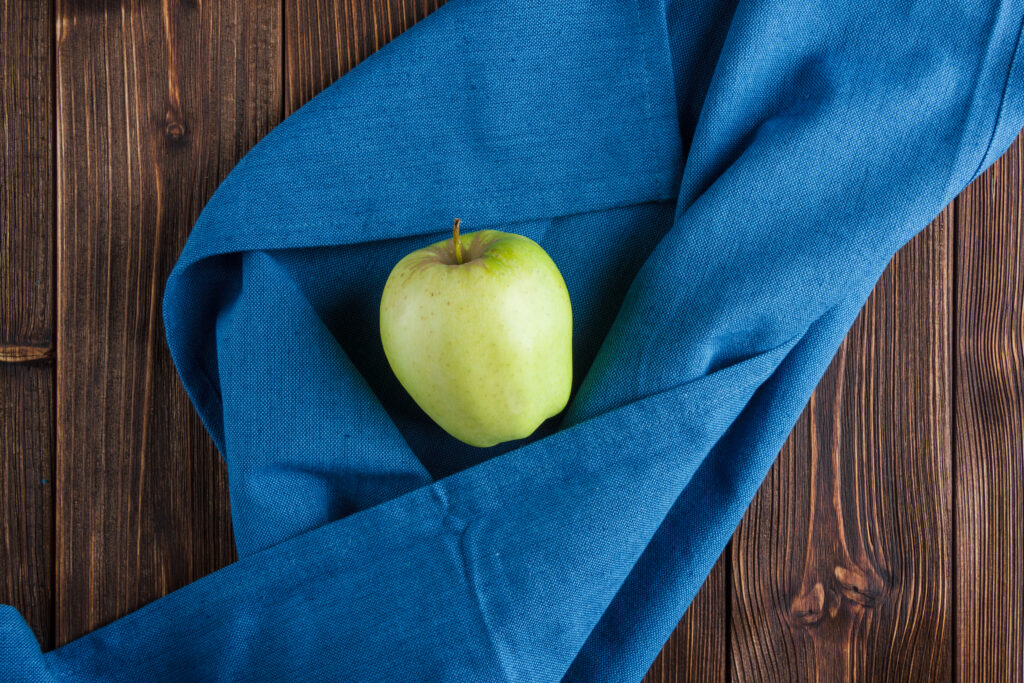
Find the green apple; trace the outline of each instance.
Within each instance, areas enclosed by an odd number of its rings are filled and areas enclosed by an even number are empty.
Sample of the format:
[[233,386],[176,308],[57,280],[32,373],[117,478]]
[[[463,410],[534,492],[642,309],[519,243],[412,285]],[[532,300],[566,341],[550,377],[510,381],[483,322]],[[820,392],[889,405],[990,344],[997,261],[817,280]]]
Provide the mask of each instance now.
[[473,446],[484,447],[530,435],[544,420],[560,412],[569,400],[572,378],[572,312],[567,288],[555,263],[537,243],[521,235],[485,230],[460,236],[456,218],[453,237],[408,254],[393,269],[385,285],[380,306],[380,329],[384,352],[398,380],[427,415],[454,437]]

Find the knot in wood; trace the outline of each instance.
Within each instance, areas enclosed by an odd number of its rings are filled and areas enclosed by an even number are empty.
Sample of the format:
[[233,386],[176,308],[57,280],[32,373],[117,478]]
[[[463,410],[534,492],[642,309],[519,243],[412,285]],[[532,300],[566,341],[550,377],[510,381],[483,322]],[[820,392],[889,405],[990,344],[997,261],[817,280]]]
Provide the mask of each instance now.
[[172,109],[167,112],[165,119],[164,136],[168,143],[174,145],[179,145],[184,143],[187,135],[187,129],[183,120],[179,113]]
[[884,592],[884,582],[878,574],[870,570],[865,571],[855,566],[846,567],[837,565],[834,569],[834,574],[843,597],[861,606],[870,608],[874,606]]
[[793,621],[806,627],[815,624],[823,618],[825,610],[825,592],[823,584],[817,581],[809,590],[802,590],[794,599],[791,604],[790,615]]

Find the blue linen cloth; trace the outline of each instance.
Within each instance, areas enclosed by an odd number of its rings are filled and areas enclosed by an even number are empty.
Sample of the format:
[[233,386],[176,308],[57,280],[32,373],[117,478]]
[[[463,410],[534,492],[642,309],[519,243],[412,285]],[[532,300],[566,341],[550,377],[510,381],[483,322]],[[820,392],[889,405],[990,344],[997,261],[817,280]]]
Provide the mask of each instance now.
[[[15,610],[0,610],[0,677],[6,679],[469,681],[637,680],[644,674],[724,547],[818,380],[891,255],[1004,150],[1024,123],[1024,58],[1019,57],[1022,2],[629,1],[621,0],[452,0],[289,117],[241,161],[205,208],[167,284],[164,311],[168,342],[186,389],[228,464],[239,561],[45,656]],[[446,236],[454,215],[470,230],[496,227],[538,240],[561,268],[573,300],[577,381],[569,408],[530,439],[481,451],[460,444],[431,423],[394,380],[379,345],[377,309],[386,274],[402,255]]]

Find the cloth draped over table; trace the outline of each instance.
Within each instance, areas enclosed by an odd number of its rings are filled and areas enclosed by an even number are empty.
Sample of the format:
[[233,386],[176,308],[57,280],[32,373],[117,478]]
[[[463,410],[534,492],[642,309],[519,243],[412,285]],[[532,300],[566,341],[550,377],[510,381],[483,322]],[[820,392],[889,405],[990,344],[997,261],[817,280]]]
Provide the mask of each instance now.
[[[824,370],[892,254],[1001,154],[1024,124],[1024,58],[1019,57],[1022,2],[631,1],[621,0],[453,0],[357,67],[277,127],[239,163],[206,206],[167,284],[163,310],[168,342],[185,387],[227,462],[239,561],[46,655],[15,609],[0,610],[0,679],[10,679],[470,681],[637,680],[646,671],[721,552]],[[539,242],[559,265],[573,299],[576,382],[569,408],[529,439],[483,451],[459,444],[429,421],[393,378],[380,347],[377,314],[383,282],[401,255],[445,237],[456,215],[467,231],[490,228],[521,233]]]

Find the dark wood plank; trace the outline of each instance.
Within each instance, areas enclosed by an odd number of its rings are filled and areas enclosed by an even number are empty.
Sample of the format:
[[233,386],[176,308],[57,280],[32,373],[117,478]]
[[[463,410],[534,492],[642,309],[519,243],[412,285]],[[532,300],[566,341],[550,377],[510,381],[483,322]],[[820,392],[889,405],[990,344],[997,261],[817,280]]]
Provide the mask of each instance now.
[[0,227],[0,355],[8,356],[11,347],[45,350],[53,344],[53,260],[54,226],[52,13],[49,3],[0,0]]
[[233,547],[224,467],[181,388],[166,347],[160,309],[163,285],[203,204],[240,156],[279,120],[281,112],[281,4],[275,1],[97,3],[86,0],[57,0],[58,257],[57,434],[56,499],[56,640],[59,645],[232,561]]
[[53,647],[53,492],[52,459],[53,447],[52,416],[53,364],[18,364],[0,363],[0,514],[4,518],[0,540],[0,603],[11,604],[20,610],[27,623],[32,627],[43,648]]
[[956,532],[956,660],[959,681],[1024,681],[1024,446],[1024,276],[1021,271],[1024,266],[1024,146],[1019,138],[1005,155],[962,194],[958,206],[956,265],[956,416],[955,420]]
[[725,683],[728,673],[726,648],[728,643],[727,597],[728,564],[726,552],[718,561],[645,677],[643,683],[680,683],[688,681],[699,681],[703,683]]
[[829,369],[733,540],[732,672],[736,680],[852,680],[945,681],[952,676],[951,299],[951,258],[952,210],[948,207],[934,224],[896,255]]
[[443,4],[444,0],[285,0],[285,99],[286,113],[290,114],[379,48]]
[[53,18],[50,3],[0,0],[0,520],[0,602],[18,607],[45,649],[53,645],[53,419],[54,249]]

